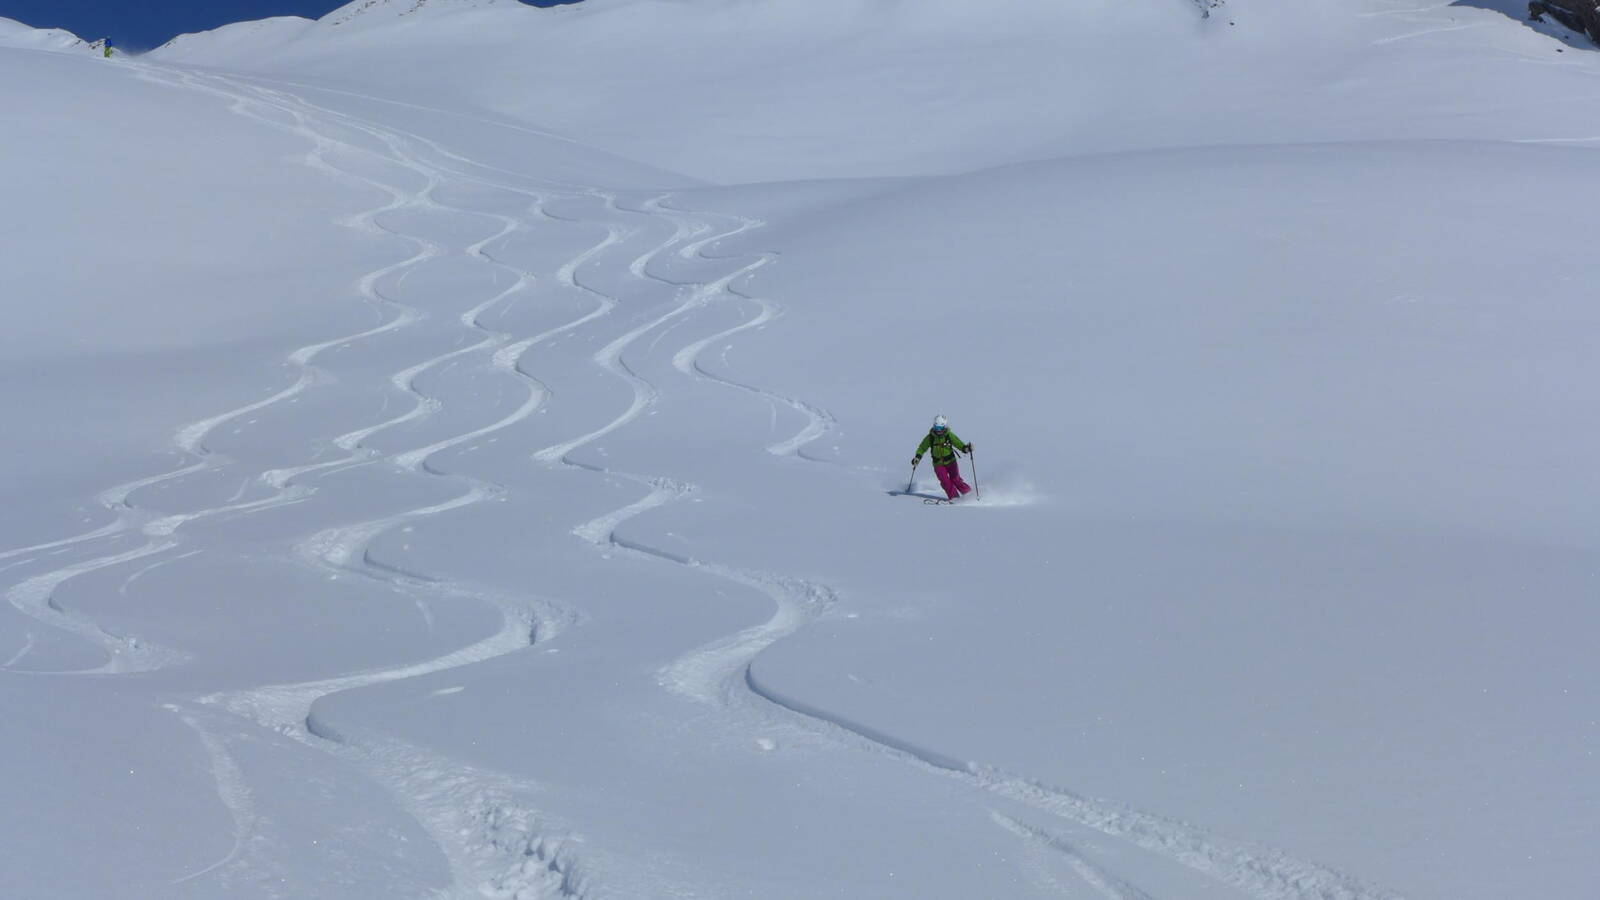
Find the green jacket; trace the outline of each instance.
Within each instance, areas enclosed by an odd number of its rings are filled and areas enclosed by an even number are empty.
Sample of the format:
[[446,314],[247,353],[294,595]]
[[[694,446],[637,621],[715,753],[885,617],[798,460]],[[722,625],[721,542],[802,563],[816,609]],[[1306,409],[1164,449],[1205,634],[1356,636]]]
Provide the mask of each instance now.
[[935,465],[946,465],[954,461],[956,451],[968,452],[970,446],[964,442],[952,431],[947,430],[943,435],[937,435],[930,430],[917,449],[915,456],[918,460],[931,449],[932,453],[932,460]]

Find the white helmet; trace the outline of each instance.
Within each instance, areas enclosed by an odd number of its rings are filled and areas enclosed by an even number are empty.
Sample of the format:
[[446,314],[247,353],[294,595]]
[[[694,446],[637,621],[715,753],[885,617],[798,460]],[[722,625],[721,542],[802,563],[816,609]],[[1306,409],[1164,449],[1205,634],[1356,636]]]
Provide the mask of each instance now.
[[932,428],[936,430],[943,430],[948,429],[948,420],[946,416],[942,415],[937,415],[934,420]]

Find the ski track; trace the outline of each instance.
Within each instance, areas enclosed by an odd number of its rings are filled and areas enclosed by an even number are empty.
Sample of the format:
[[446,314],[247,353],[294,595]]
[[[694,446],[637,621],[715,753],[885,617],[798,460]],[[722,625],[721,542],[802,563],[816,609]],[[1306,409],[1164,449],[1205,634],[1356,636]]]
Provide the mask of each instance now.
[[217,787],[219,799],[228,812],[233,824],[233,843],[228,853],[222,858],[203,868],[173,880],[172,885],[179,885],[225,869],[237,861],[257,829],[257,819],[252,792],[240,768],[220,738],[201,726],[194,716],[183,711],[179,705],[163,703],[163,708],[173,713],[196,734],[207,755],[213,778]]
[[[662,390],[628,363],[628,352],[654,331],[647,353],[693,312],[719,302],[755,308],[749,319],[677,349],[670,361],[679,374],[759,397],[773,408],[788,407],[806,420],[799,432],[766,448],[773,455],[832,465],[803,451],[837,426],[833,417],[818,406],[706,369],[701,355],[783,315],[778,305],[738,286],[777,258],[775,252],[712,258],[704,248],[760,227],[759,220],[670,207],[668,194],[628,209],[610,191],[559,185],[473,161],[420,136],[380,126],[250,82],[143,64],[138,77],[223,98],[235,113],[298,135],[312,144],[301,162],[334,179],[379,191],[387,201],[339,223],[413,245],[411,256],[363,275],[355,290],[382,320],[373,327],[297,349],[285,359],[293,380],[265,397],[181,427],[171,439],[182,466],[108,488],[95,497],[113,521],[77,535],[1,552],[17,566],[135,534],[144,541],[25,578],[4,592],[14,607],[43,624],[78,635],[106,650],[108,662],[94,669],[52,674],[126,674],[179,664],[182,654],[106,630],[55,602],[55,591],[80,575],[158,556],[184,546],[183,525],[225,515],[246,515],[303,501],[316,490],[304,480],[383,461],[405,475],[444,480],[464,488],[454,499],[313,533],[293,546],[294,559],[324,571],[374,581],[426,608],[429,601],[487,602],[500,609],[503,625],[494,635],[430,660],[307,682],[261,686],[193,698],[285,736],[356,761],[419,821],[448,858],[452,881],[444,897],[585,897],[593,890],[569,827],[531,809],[526,798],[538,786],[525,780],[478,770],[386,736],[346,734],[318,715],[317,701],[337,693],[462,667],[521,650],[577,618],[555,602],[397,570],[370,560],[366,547],[397,526],[493,500],[507,492],[504,486],[429,467],[429,458],[524,422],[548,402],[552,392],[521,363],[528,351],[610,316],[622,301],[580,277],[581,268],[638,233],[609,219],[636,215],[672,225],[672,235],[628,263],[629,275],[676,292],[677,305],[612,339],[591,356],[592,363],[630,387],[631,402],[607,424],[532,453],[531,461],[626,480],[646,489],[641,499],[576,526],[572,534],[594,547],[690,568],[767,595],[775,607],[767,622],[712,641],[661,668],[657,679],[668,690],[727,710],[737,726],[782,719],[868,752],[891,757],[1159,853],[1263,900],[1399,900],[1334,870],[1168,819],[920,748],[780,695],[757,682],[750,667],[759,652],[824,613],[838,596],[830,586],[778,573],[742,569],[656,548],[617,535],[622,524],[695,492],[696,486],[668,475],[621,472],[570,458],[573,453],[629,425],[659,401]],[[389,386],[410,398],[410,409],[331,438],[340,457],[262,471],[253,480],[273,493],[243,502],[250,481],[225,505],[160,516],[134,503],[136,493],[226,465],[205,443],[218,428],[293,399],[326,379],[314,362],[322,352],[427,322],[428,314],[381,293],[379,283],[398,271],[403,279],[447,248],[383,225],[380,216],[403,209],[446,210],[500,221],[500,231],[461,249],[470,258],[514,276],[514,282],[461,314],[456,323],[476,339],[391,374]],[[554,280],[593,299],[592,310],[537,335],[519,337],[484,326],[483,314],[516,300],[535,283],[535,275],[493,257],[491,247],[526,227],[523,219],[440,203],[433,193],[445,179],[475,183],[527,196],[529,215],[551,221],[596,224],[554,215],[549,200],[594,200],[607,214],[605,237],[563,264]],[[497,421],[386,456],[365,446],[371,436],[436,414],[442,404],[417,387],[420,375],[473,359],[520,383],[525,401]],[[183,707],[168,706],[201,740],[236,832],[233,848],[222,860],[173,881],[177,884],[224,872],[239,861],[255,823],[250,787],[221,740]],[[1053,850],[1093,889],[1112,900],[1145,900],[1149,895],[1083,857],[1064,838],[996,812],[993,820],[1029,847]],[[422,190],[409,191],[339,168],[329,157],[336,151],[395,163],[424,179]],[[709,281],[677,281],[651,268],[668,251],[697,266],[724,266],[724,274]],[[327,121],[378,139],[384,152],[344,142],[316,129]],[[202,552],[191,549],[141,566],[121,583],[120,592],[154,567]],[[30,630],[26,645],[0,668],[10,669],[30,653],[36,640]],[[472,172],[489,172],[539,184],[524,188]],[[423,161],[415,147],[453,164]]]
[[[632,386],[635,400],[618,418],[590,435],[541,450],[534,457],[544,463],[556,462],[632,481],[650,490],[641,500],[575,527],[574,534],[596,546],[688,566],[766,594],[774,602],[775,614],[765,623],[709,643],[663,668],[658,676],[663,686],[688,696],[769,717],[776,713],[829,733],[844,732],[869,744],[868,749],[900,756],[940,774],[959,777],[978,788],[1023,803],[1169,857],[1201,873],[1264,900],[1401,900],[1398,894],[1365,885],[1345,873],[1269,848],[1228,839],[1190,824],[1079,795],[992,767],[962,761],[882,735],[817,709],[801,709],[759,686],[751,673],[751,663],[762,650],[823,614],[838,596],[829,586],[776,573],[744,570],[695,559],[618,537],[615,530],[624,522],[694,492],[694,486],[665,476],[642,476],[570,461],[569,453],[633,421],[660,396],[656,386],[638,376],[622,359],[625,349],[649,331],[713,300],[742,301],[757,306],[756,317],[687,345],[673,355],[673,366],[681,373],[756,395],[800,412],[807,423],[796,435],[768,447],[768,452],[828,464],[803,452],[804,447],[829,433],[837,424],[829,413],[803,401],[709,371],[699,361],[705,350],[742,332],[762,327],[782,313],[775,303],[738,290],[733,284],[777,259],[775,253],[764,253],[711,283],[680,283],[650,272],[649,265],[660,249],[634,261],[632,274],[694,290],[686,304],[615,341],[594,355],[595,362]],[[1143,897],[1143,893],[1073,854],[1075,871],[1107,896]],[[679,247],[680,258],[717,262],[703,251],[709,244],[761,227],[758,220],[733,216],[738,226]],[[652,202],[652,209],[691,216],[726,216],[672,209],[664,199]]]
[[[520,355],[547,336],[570,329],[566,326],[513,344],[511,335],[485,327],[481,315],[534,284],[534,275],[492,258],[486,248],[523,227],[516,218],[443,205],[434,196],[443,174],[412,155],[400,135],[342,116],[321,112],[339,124],[379,139],[390,153],[385,157],[423,176],[426,187],[404,199],[409,207],[464,212],[500,221],[500,230],[464,248],[467,257],[513,274],[513,283],[460,314],[457,322],[479,338],[392,374],[390,384],[413,397],[412,407],[387,421],[341,435],[334,443],[352,453],[373,434],[433,415],[441,405],[417,388],[418,377],[464,358],[487,355],[490,366],[520,381],[527,395],[518,408],[492,423],[389,456],[386,460],[400,471],[464,484],[466,491],[450,500],[315,533],[294,547],[304,562],[332,571],[374,580],[415,600],[426,616],[427,599],[490,602],[500,609],[503,625],[496,634],[440,657],[408,665],[299,684],[266,686],[201,698],[274,730],[355,760],[389,790],[439,845],[448,862],[453,882],[446,896],[583,896],[578,867],[560,839],[545,834],[550,827],[521,800],[536,787],[530,783],[474,770],[394,739],[347,735],[315,715],[316,701],[332,694],[469,665],[521,650],[565,625],[572,617],[554,603],[537,598],[508,596],[481,586],[444,581],[375,564],[365,550],[375,539],[402,524],[503,497],[505,487],[463,475],[446,474],[427,466],[429,457],[512,426],[534,414],[550,395],[542,383],[519,368]],[[312,115],[296,97],[246,85],[241,87],[308,124]],[[621,238],[613,231],[603,243],[581,255],[574,267]],[[573,329],[610,309],[600,309],[568,324]],[[274,472],[285,483],[310,469]],[[388,272],[375,272],[363,281],[369,290]],[[414,237],[435,254],[442,249]]]
[[[432,198],[440,175],[410,157],[395,134],[342,121],[383,141],[395,161],[425,177],[424,190],[408,192],[338,168],[328,160],[329,151],[370,152],[318,133],[311,117],[280,94],[240,92],[226,79],[166,70],[146,70],[140,77],[221,96],[233,112],[306,137],[314,147],[302,161],[330,177],[380,190],[389,202],[338,222],[367,232],[397,237],[416,246],[412,256],[365,274],[356,286],[363,300],[389,314],[378,326],[297,349],[286,361],[297,370],[293,382],[263,398],[179,428],[172,445],[191,460],[177,469],[109,488],[97,499],[116,514],[116,521],[73,537],[7,551],[0,559],[76,547],[136,529],[147,538],[143,546],[108,554],[28,578],[6,592],[14,606],[38,620],[103,645],[111,661],[79,674],[110,674],[154,670],[180,661],[180,656],[107,631],[53,602],[54,590],[79,575],[161,554],[180,545],[178,527],[199,519],[278,507],[311,494],[297,479],[379,461],[379,455],[361,445],[374,434],[431,416],[441,405],[417,389],[416,378],[458,358],[486,354],[489,364],[522,382],[528,395],[519,408],[497,422],[388,457],[400,471],[463,482],[468,490],[453,500],[313,535],[295,547],[304,561],[373,579],[405,595],[492,603],[501,609],[503,625],[496,634],[460,650],[421,663],[299,685],[275,686],[198,698],[309,743],[342,743],[332,750],[357,759],[415,815],[448,857],[455,883],[452,896],[581,896],[583,879],[563,841],[526,830],[540,821],[514,799],[528,788],[464,769],[395,742],[353,742],[325,727],[320,735],[311,709],[319,696],[460,666],[520,650],[571,620],[558,606],[538,598],[506,597],[481,588],[377,569],[364,556],[365,545],[398,523],[484,502],[503,493],[499,486],[428,469],[427,457],[521,422],[540,406],[549,393],[517,364],[521,353],[539,341],[577,327],[610,310],[601,309],[565,326],[511,345],[509,336],[484,327],[479,317],[490,308],[531,285],[534,277],[491,257],[486,247],[523,226],[515,217],[459,210],[500,220],[501,231],[463,249],[471,258],[513,273],[515,283],[462,314],[460,324],[479,333],[480,340],[397,371],[389,382],[412,398],[410,410],[333,438],[344,457],[262,472],[256,480],[275,491],[268,498],[155,518],[131,502],[135,492],[220,466],[204,442],[219,427],[294,398],[324,380],[312,363],[321,352],[423,322],[425,313],[383,295],[377,285],[392,272],[408,272],[445,252],[437,243],[390,229],[378,220],[384,213],[410,208],[451,209]],[[239,804],[242,781],[215,738],[192,716],[187,716],[212,758],[218,788],[238,825],[247,819]],[[238,853],[238,844],[228,858],[178,880],[188,882],[226,867]],[[569,265],[572,270],[622,237],[615,233]],[[292,125],[255,111],[259,107],[286,114]],[[122,590],[151,568],[147,565],[122,582]],[[33,646],[31,642],[6,665],[20,661]]]
[[[311,361],[325,350],[406,326],[421,318],[417,311],[402,306],[395,317],[375,327],[297,349],[286,358],[297,374],[292,383],[267,397],[181,427],[172,438],[175,450],[192,461],[179,468],[114,486],[96,495],[97,502],[116,516],[111,523],[73,537],[6,551],[0,559],[51,549],[77,547],[137,529],[147,539],[144,545],[132,551],[108,554],[37,575],[7,589],[6,598],[15,608],[43,623],[74,633],[101,647],[109,659],[104,665],[70,674],[121,674],[155,670],[181,661],[183,655],[128,636],[115,635],[57,604],[53,595],[61,585],[77,576],[167,551],[180,543],[170,537],[182,524],[219,515],[278,507],[306,498],[308,492],[287,482],[266,480],[276,493],[265,500],[227,504],[186,514],[156,518],[131,503],[135,492],[179,480],[224,464],[205,445],[205,438],[219,427],[301,394],[321,377]],[[347,174],[328,163],[325,155],[337,145],[311,130],[301,117],[290,130],[310,140],[313,146],[301,160],[315,170],[349,181]],[[216,89],[185,73],[175,73],[180,85],[229,99],[231,111],[277,128],[284,125],[252,113],[245,98]],[[415,256],[369,274],[358,287],[368,300],[384,303],[373,285],[387,273],[416,264],[436,254],[438,249],[424,245]],[[378,215],[407,205],[401,192],[390,191],[391,203],[344,222],[365,231],[387,231],[375,222]],[[136,71],[139,77],[169,85],[173,82],[143,69]]]
[[[1063,838],[1044,829],[1029,825],[999,812],[991,812],[991,817],[1000,827],[1018,837],[1037,850],[1052,851],[1064,857],[1075,873],[1108,900],[1154,900],[1149,894],[1115,876],[1087,859],[1074,847]],[[1040,881],[1050,883],[1055,881],[1046,873],[1041,873]]]
[[36,638],[34,632],[30,629],[26,633],[24,645],[0,666],[0,668],[8,668],[19,662],[24,658],[32,651],[36,644]]
[[117,590],[118,594],[126,596],[129,588],[138,580],[155,569],[198,555],[205,551],[196,549],[151,563],[140,568],[127,577],[119,586]]
[[1432,35],[1467,30],[1473,30],[1488,27],[1483,23],[1434,27],[1404,34],[1378,39],[1371,42],[1372,46],[1380,46]]
[[[664,687],[694,699],[768,719],[776,713],[799,717],[801,724],[866,740],[868,751],[888,752],[942,775],[959,777],[975,787],[1012,799],[1171,857],[1197,871],[1266,900],[1398,900],[1396,895],[1367,887],[1343,873],[1272,850],[1230,841],[1188,824],[1102,802],[908,744],[764,690],[753,677],[750,667],[759,652],[823,614],[838,596],[829,586],[772,572],[735,569],[618,537],[616,529],[624,522],[694,492],[693,486],[666,476],[643,476],[570,461],[571,452],[633,421],[661,395],[655,385],[638,376],[621,358],[631,343],[690,308],[720,299],[754,303],[760,312],[747,321],[687,345],[672,356],[675,370],[786,405],[804,414],[808,423],[797,434],[768,448],[771,453],[823,462],[800,453],[803,447],[827,434],[835,426],[832,416],[810,404],[714,373],[699,363],[702,352],[738,333],[765,325],[779,313],[775,304],[733,289],[732,284],[773,261],[777,255],[766,252],[710,283],[678,285],[694,289],[683,306],[617,339],[594,355],[595,363],[633,386],[634,401],[617,419],[589,435],[541,450],[534,457],[542,462],[566,464],[628,480],[650,489],[647,495],[634,503],[578,526],[573,533],[597,547],[686,566],[766,594],[776,607],[769,621],[709,643],[664,667],[657,676]],[[1121,900],[1138,900],[1146,895],[1073,852],[1074,868],[1096,891]],[[684,258],[706,259],[705,246],[760,226],[759,221],[739,218],[737,227],[687,244],[678,251]],[[632,267],[634,274],[678,284],[651,274],[643,258]]]

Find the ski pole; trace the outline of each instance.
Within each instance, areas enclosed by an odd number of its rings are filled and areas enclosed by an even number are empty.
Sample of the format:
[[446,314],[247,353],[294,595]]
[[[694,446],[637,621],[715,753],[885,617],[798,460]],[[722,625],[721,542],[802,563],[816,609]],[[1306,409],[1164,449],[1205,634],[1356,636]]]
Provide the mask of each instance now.
[[919,460],[913,464],[913,466],[906,490],[906,493],[912,493],[914,489],[915,473],[921,461]]
[[973,475],[973,486],[976,499],[981,500],[981,491],[979,488],[979,481],[976,468],[975,455],[975,448],[969,448],[969,457],[971,460]]

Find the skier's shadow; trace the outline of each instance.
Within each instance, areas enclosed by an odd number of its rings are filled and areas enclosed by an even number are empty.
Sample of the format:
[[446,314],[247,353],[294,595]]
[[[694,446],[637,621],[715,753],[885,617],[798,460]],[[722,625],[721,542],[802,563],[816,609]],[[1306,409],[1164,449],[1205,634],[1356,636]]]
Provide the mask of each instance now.
[[931,500],[943,502],[948,499],[942,495],[938,495],[914,490],[910,491],[897,489],[885,492],[890,496],[901,496],[914,497],[926,500]]

